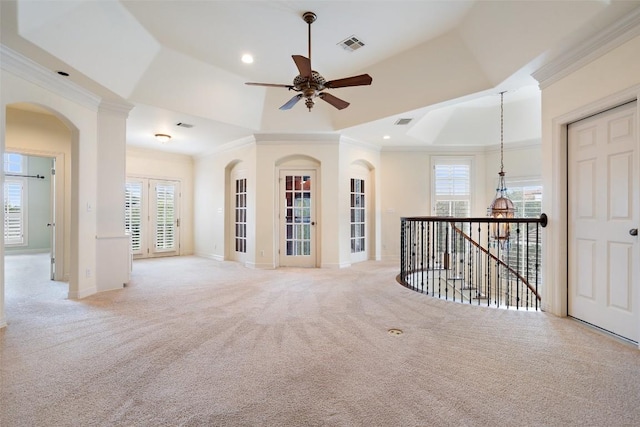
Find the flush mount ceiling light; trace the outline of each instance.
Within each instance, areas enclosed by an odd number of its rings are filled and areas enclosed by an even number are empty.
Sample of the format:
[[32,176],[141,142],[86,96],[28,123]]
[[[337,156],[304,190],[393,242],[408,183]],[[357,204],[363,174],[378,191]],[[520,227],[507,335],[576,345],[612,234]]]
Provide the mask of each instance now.
[[168,142],[171,138],[171,136],[167,134],[164,134],[158,133],[154,135],[155,137],[160,143],[164,143]]
[[250,64],[254,62],[254,59],[252,55],[247,53],[242,55],[241,59],[243,63]]
[[390,139],[390,135],[385,135],[384,134],[383,139],[387,140]]

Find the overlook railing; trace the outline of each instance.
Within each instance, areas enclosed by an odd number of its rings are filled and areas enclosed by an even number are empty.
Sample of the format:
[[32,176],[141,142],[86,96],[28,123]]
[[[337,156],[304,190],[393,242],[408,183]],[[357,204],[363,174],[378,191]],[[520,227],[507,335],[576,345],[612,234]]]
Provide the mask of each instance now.
[[[546,226],[547,218],[544,214],[539,218],[514,218],[504,219],[482,218],[422,217],[406,217],[401,219],[401,262],[398,282],[410,289],[440,298],[464,303],[514,309],[539,310],[541,297],[541,228]],[[506,239],[499,240],[492,238],[497,228],[502,228],[502,236],[508,235]]]

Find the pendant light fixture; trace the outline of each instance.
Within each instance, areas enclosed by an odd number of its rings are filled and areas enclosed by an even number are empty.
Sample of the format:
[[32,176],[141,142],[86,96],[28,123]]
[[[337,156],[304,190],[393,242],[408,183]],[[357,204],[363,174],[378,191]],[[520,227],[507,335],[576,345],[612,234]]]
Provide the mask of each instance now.
[[[504,122],[504,109],[503,105],[504,91],[500,93],[500,158],[500,167],[498,188],[496,190],[496,194],[493,201],[488,209],[489,216],[498,219],[513,218],[515,214],[515,210],[513,202],[506,195],[507,189],[505,183],[504,161],[503,158],[504,132],[503,128]],[[510,229],[510,224],[502,222],[490,223],[490,231],[491,237],[499,242],[504,242],[509,239]]]

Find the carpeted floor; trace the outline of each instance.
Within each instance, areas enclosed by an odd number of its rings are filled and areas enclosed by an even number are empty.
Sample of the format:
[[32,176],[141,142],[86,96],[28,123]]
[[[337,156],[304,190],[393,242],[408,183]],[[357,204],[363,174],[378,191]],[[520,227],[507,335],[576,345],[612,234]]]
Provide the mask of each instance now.
[[[233,263],[186,257],[136,261],[129,287],[76,301],[66,300],[66,284],[46,280],[46,257],[42,277],[35,279],[29,271],[40,261],[20,254],[7,263],[7,328],[0,332],[0,426],[479,426],[492,425],[545,426],[640,426],[640,351],[570,320],[544,314],[489,309],[441,301],[408,290],[395,283],[396,264],[366,262],[343,270],[309,269],[250,270]],[[401,335],[388,334],[390,327],[403,330]]]

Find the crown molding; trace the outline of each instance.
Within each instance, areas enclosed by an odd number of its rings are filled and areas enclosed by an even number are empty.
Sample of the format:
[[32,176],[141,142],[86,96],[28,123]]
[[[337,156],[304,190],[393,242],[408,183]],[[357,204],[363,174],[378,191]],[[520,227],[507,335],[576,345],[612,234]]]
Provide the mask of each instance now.
[[130,103],[123,100],[122,101],[116,100],[103,100],[99,103],[99,109],[102,111],[106,111],[115,113],[123,115],[127,117],[129,113],[134,107],[134,105]]
[[380,152],[382,148],[378,145],[373,143],[363,141],[346,136],[340,136],[340,143],[352,146],[355,146],[366,149],[371,151]]
[[193,158],[198,159],[204,159],[211,156],[215,155],[219,153],[227,152],[237,150],[247,146],[253,145],[256,141],[254,135],[249,135],[224,144],[204,152],[193,155]]
[[101,98],[78,85],[57,75],[50,70],[30,59],[0,43],[0,67],[4,70],[45,89],[53,92],[71,101],[75,102],[91,109],[97,111],[101,102]]
[[634,10],[621,19],[592,37],[578,44],[564,54],[553,60],[531,74],[538,82],[541,90],[560,80],[610,51],[639,35],[640,35],[640,7]]
[[256,133],[254,135],[256,143],[260,145],[281,144],[298,144],[302,142],[312,142],[318,144],[339,144],[341,136],[337,133]]

